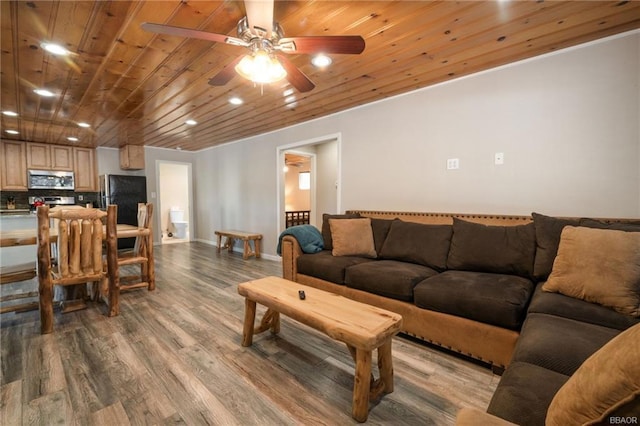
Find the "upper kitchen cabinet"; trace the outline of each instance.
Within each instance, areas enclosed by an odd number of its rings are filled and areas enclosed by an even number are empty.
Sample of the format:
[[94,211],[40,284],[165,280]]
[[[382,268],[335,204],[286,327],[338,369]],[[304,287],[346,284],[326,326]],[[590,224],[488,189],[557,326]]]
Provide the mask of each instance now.
[[27,169],[52,170],[69,171],[73,171],[74,167],[72,151],[74,148],[67,146],[33,143],[28,143],[26,146]]
[[120,168],[124,170],[140,170],[145,168],[144,147],[145,146],[127,145],[120,148]]
[[0,149],[2,156],[0,160],[0,177],[1,189],[7,191],[27,191],[27,178],[26,149],[26,144],[23,142],[5,141],[1,141]]
[[75,192],[98,192],[97,181],[98,181],[96,171],[96,154],[95,149],[73,147],[73,157],[75,176]]

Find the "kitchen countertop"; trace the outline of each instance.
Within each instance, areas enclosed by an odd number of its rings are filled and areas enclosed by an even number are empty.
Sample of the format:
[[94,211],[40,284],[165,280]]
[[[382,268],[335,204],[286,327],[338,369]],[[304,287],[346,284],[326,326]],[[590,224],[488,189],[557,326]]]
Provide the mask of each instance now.
[[32,213],[29,209],[0,209],[0,217],[5,218],[29,217],[35,217],[35,212]]

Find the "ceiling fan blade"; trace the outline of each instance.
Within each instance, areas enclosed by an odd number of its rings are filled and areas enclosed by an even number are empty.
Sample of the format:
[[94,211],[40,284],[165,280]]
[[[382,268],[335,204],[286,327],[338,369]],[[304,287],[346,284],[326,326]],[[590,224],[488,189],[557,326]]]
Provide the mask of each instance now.
[[214,86],[222,86],[228,83],[236,74],[235,67],[240,61],[244,57],[241,55],[228,64],[217,74],[213,77],[209,79],[208,84]]
[[286,53],[310,53],[361,54],[365,47],[365,40],[360,36],[353,36],[346,35],[342,36],[307,36],[282,38],[279,42],[280,50]]
[[248,46],[248,43],[240,39],[221,34],[212,33],[188,28],[178,27],[161,24],[149,23],[146,22],[140,25],[144,30],[156,33],[176,36],[188,38],[193,38],[222,43],[244,46]]
[[251,29],[255,29],[254,34],[270,39],[271,35],[274,24],[273,14],[274,6],[274,0],[245,0],[245,8],[248,22]]
[[287,73],[286,79],[300,92],[306,92],[310,91],[315,88],[315,84],[301,71],[297,67],[297,66],[284,56],[280,55],[276,55],[278,59]]

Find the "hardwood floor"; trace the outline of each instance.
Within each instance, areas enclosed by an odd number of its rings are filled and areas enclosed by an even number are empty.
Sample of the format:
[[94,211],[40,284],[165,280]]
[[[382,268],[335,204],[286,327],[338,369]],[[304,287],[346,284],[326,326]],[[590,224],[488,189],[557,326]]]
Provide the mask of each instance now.
[[[354,366],[346,346],[284,316],[278,336],[265,333],[255,337],[250,348],[241,347],[244,299],[237,294],[237,283],[265,276],[281,274],[280,263],[264,259],[243,260],[240,253],[216,255],[214,247],[199,243],[161,245],[155,249],[157,291],[136,290],[122,295],[120,317],[108,318],[102,315],[102,305],[90,305],[89,309],[62,315],[56,311],[53,334],[40,336],[38,311],[3,314],[1,318],[1,424],[128,425],[186,424],[191,425],[272,425],[291,424],[340,425],[357,423],[350,417]],[[402,337],[395,337],[393,344],[395,391],[371,406],[368,424],[452,425],[459,407],[470,406],[485,410],[499,379],[487,368]],[[265,309],[258,306],[259,318]]]

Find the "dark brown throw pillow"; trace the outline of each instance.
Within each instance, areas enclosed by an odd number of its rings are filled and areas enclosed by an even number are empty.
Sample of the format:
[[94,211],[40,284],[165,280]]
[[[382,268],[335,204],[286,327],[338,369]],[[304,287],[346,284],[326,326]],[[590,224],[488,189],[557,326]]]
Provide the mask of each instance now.
[[385,259],[396,260],[414,263],[440,270],[446,269],[446,264],[452,233],[452,225],[433,225],[402,221],[397,218],[392,224],[379,256]]
[[324,250],[333,250],[331,231],[329,223],[329,219],[350,219],[357,218],[361,217],[360,214],[331,214],[323,213],[323,222],[321,232],[323,238],[324,246]]
[[579,226],[593,228],[615,230],[623,231],[628,232],[640,232],[640,220],[634,220],[627,222],[616,222],[602,221],[588,218],[584,218],[580,220]]
[[567,219],[547,216],[534,212],[532,214],[534,222],[537,246],[534,263],[533,275],[536,279],[541,281],[547,278],[552,269],[554,260],[557,254],[562,231],[565,226],[578,226],[579,219]]
[[507,226],[490,226],[466,221],[453,217],[453,236],[447,262],[447,269],[508,274],[512,274],[529,278],[532,274],[536,245],[534,224]]
[[375,248],[377,253],[380,254],[382,250],[383,245],[386,239],[389,232],[391,226],[394,221],[393,219],[383,219],[371,218],[371,224],[373,232]]

